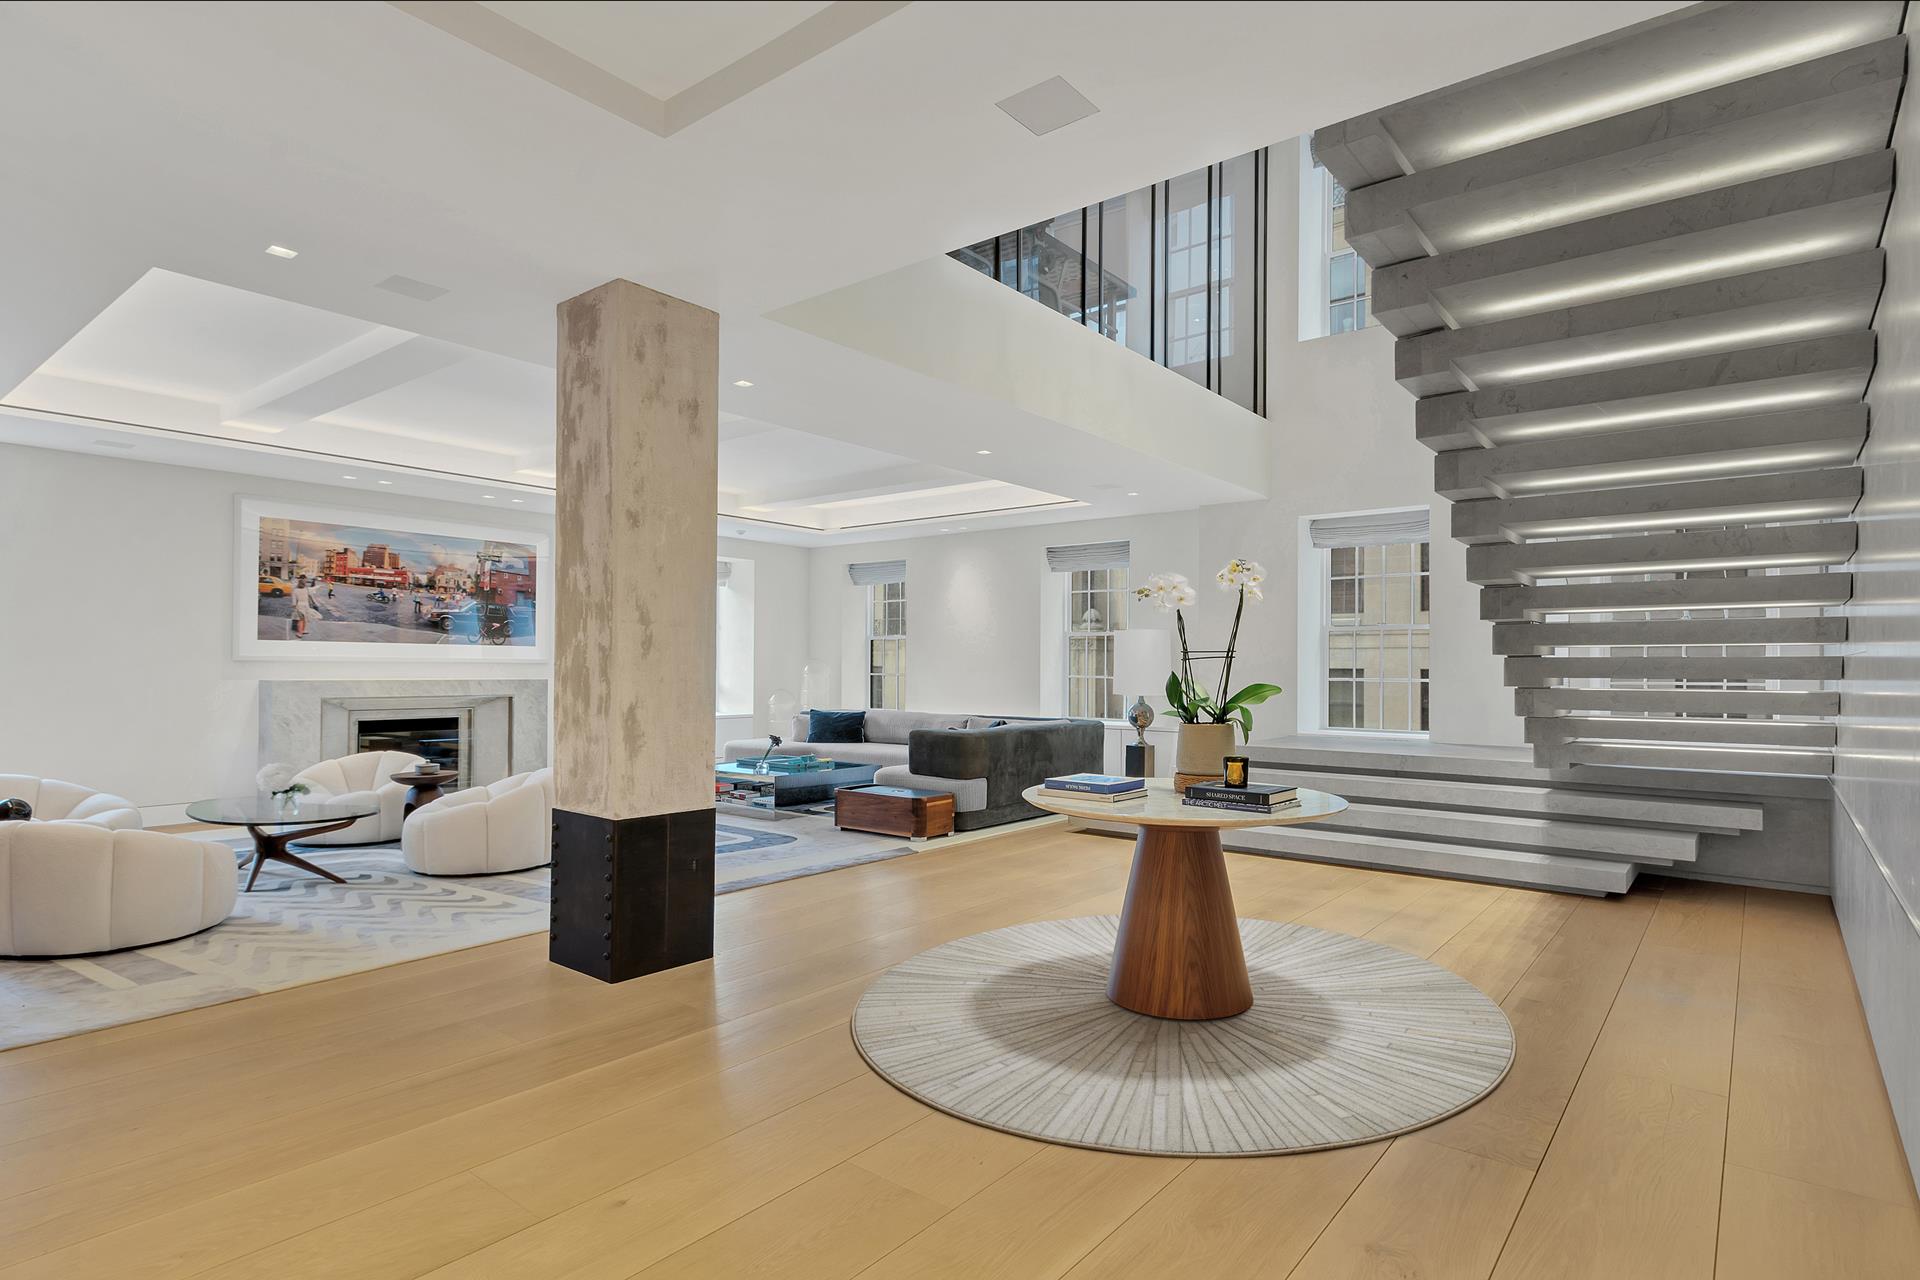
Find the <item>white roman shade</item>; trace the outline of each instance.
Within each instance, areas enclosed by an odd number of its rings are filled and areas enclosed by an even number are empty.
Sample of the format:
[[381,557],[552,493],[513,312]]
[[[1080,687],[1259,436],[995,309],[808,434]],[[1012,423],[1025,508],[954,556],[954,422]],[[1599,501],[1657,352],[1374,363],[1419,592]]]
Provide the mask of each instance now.
[[892,583],[903,583],[906,579],[906,563],[903,559],[878,562],[848,563],[847,570],[850,581],[856,586],[867,586]]
[[729,581],[733,567],[732,562],[723,560],[716,561],[717,573],[716,581],[718,585],[724,585]]
[[1310,537],[1314,548],[1372,546],[1406,542],[1423,542],[1429,540],[1430,508],[1423,507],[1409,510],[1319,518],[1310,520]]
[[1054,572],[1067,572],[1128,567],[1130,563],[1130,542],[1122,540],[1107,542],[1046,547],[1046,556],[1049,569]]

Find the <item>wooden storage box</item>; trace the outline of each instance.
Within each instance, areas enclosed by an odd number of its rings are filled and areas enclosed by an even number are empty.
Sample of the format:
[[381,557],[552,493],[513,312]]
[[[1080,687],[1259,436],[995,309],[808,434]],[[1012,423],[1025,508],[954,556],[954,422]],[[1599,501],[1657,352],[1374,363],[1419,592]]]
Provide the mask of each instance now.
[[953,831],[954,797],[949,793],[907,788],[871,785],[839,788],[835,794],[835,823],[837,828],[919,839],[948,835]]

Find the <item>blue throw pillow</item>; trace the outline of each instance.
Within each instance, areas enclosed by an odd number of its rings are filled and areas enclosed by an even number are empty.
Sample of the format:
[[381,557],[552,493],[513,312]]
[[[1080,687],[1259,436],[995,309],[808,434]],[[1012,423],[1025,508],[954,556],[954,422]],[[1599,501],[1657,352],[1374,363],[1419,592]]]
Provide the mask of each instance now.
[[813,744],[856,743],[864,741],[864,726],[865,712],[858,710],[847,711],[809,710],[808,741]]

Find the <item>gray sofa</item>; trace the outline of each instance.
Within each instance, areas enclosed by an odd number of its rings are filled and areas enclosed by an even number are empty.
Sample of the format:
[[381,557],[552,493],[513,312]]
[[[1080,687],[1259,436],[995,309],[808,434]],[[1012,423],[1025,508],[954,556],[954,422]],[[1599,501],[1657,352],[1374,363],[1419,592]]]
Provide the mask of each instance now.
[[[869,710],[865,717],[864,741],[856,743],[813,743],[806,740],[809,718],[804,712],[794,717],[792,732],[777,751],[781,754],[816,754],[833,759],[880,765],[875,783],[949,792],[955,796],[955,830],[972,830],[1037,816],[1043,812],[1023,802],[1020,792],[1048,776],[1103,769],[1105,726],[1098,720],[1041,719],[881,710]],[[757,757],[767,749],[766,738],[727,741],[722,750],[725,760]]]

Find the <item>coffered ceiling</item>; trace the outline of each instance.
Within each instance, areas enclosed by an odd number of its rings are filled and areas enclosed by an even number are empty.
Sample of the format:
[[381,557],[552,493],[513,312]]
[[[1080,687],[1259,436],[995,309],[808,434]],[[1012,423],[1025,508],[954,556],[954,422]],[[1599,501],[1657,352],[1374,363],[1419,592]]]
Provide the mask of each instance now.
[[[890,483],[899,514],[1012,505],[998,520],[1060,519],[1248,500],[1264,485],[1126,447],[1092,449],[1082,427],[776,322],[770,313],[937,256],[969,241],[1667,10],[1672,4],[1327,4],[475,5],[20,3],[0,4],[0,142],[9,188],[0,206],[0,439],[87,450],[109,435],[141,457],[328,479],[342,449],[423,492],[522,482],[532,502],[550,449],[554,304],[618,275],[710,307],[722,315],[722,407],[733,433],[755,430],[717,503],[757,507],[776,537],[797,502],[862,520],[808,516],[816,528],[864,523]],[[1035,138],[993,104],[1058,74],[1101,109],[1093,116]],[[658,102],[700,106],[664,135],[570,77],[580,64]],[[447,27],[476,14],[568,54],[567,74]],[[1327,55],[1352,48],[1356,13],[1372,31],[1366,58]]]

